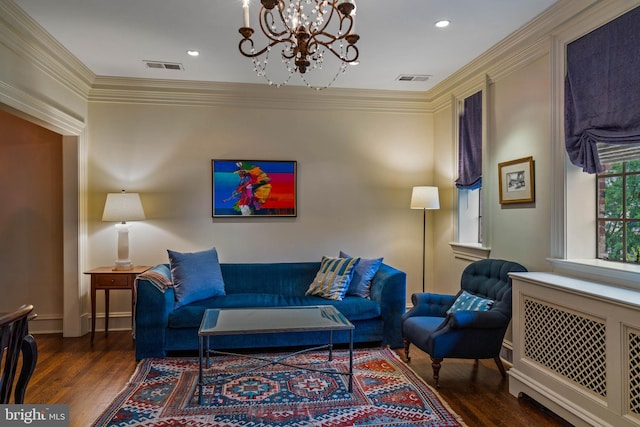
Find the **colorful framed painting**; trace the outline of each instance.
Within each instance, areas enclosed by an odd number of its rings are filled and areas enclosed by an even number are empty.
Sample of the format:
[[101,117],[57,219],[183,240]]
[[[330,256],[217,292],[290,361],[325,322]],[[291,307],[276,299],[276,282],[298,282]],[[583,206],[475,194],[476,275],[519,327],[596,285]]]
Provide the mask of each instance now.
[[526,203],[530,203],[535,201],[535,188],[534,165],[533,157],[527,157],[498,164],[499,182],[499,199],[501,204]]
[[236,217],[240,218],[255,217],[295,217],[297,213],[297,163],[293,161],[240,160],[212,160],[212,217]]

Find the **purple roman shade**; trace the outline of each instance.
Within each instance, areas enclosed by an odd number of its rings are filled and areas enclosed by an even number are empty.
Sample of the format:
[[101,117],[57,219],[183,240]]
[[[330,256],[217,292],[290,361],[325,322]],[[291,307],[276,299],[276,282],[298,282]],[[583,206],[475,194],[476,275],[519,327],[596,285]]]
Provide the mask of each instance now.
[[[603,151],[615,152],[617,146],[627,149],[640,142],[640,6],[567,45],[567,74],[565,80],[565,142],[567,152],[572,163],[583,168],[584,172],[593,173],[602,172],[601,156]],[[609,156],[608,161],[617,161],[614,156]]]
[[459,141],[458,178],[456,181],[456,187],[460,189],[476,189],[481,187],[482,183],[482,92],[478,92],[464,100],[464,105],[463,112],[459,118]]

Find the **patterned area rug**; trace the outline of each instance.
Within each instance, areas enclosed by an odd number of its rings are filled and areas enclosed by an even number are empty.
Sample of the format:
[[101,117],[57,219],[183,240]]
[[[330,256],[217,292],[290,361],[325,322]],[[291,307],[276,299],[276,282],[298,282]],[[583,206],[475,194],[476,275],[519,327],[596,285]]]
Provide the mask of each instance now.
[[[318,426],[340,427],[345,426],[416,426],[445,427],[465,425],[429,385],[416,375],[399,357],[394,351],[386,349],[354,350],[354,370],[353,393],[348,393],[348,376],[329,373],[322,373],[278,365],[271,365],[206,386],[203,391],[203,405],[198,405],[198,358],[168,358],[146,359],[140,362],[128,385],[92,426],[223,426],[227,427]],[[291,364],[309,366],[335,372],[348,372],[349,357],[346,350],[333,351],[333,362],[327,362],[327,352],[315,352],[298,355],[285,361]],[[210,380],[239,373],[255,365],[256,361],[244,357],[230,356],[214,356],[211,367],[204,372]],[[275,357],[265,354],[260,357]]]

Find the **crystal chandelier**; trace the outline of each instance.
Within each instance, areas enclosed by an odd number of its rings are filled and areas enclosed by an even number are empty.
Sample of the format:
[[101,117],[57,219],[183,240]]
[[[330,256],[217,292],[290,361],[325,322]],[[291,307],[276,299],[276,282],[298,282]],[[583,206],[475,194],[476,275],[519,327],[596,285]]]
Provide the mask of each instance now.
[[[250,26],[249,11],[249,0],[243,0],[243,26],[239,30],[242,36],[239,46],[241,54],[252,59],[257,75],[266,79],[270,85],[282,86],[288,82],[293,74],[297,72],[308,87],[320,90],[331,85],[341,73],[345,71],[348,64],[357,64],[359,53],[356,44],[360,37],[354,32],[355,16],[355,0],[261,0],[259,19],[261,33],[259,42],[262,47],[258,51],[254,43],[254,29]],[[307,79],[308,71],[322,69],[327,51],[334,56],[340,65],[333,79],[323,86],[315,86]],[[276,83],[269,78],[267,71],[269,56],[273,49],[278,50],[286,71],[281,82]]]

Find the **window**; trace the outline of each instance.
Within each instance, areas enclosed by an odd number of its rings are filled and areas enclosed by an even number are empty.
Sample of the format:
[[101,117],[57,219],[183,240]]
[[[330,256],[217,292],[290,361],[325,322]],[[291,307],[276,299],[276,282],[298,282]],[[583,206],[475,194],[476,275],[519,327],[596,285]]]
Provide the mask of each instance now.
[[[554,272],[610,284],[616,286],[640,290],[640,264],[615,262],[598,258],[597,249],[597,216],[598,208],[597,175],[583,172],[581,167],[573,166],[567,155],[567,146],[562,143],[553,143],[551,159],[552,167],[552,210],[550,236],[551,240],[551,255],[548,260]],[[552,40],[551,58],[552,68],[552,127],[553,141],[566,141],[565,109],[560,107],[565,104],[565,79],[567,75],[567,46],[584,35],[603,26],[628,12],[631,6],[627,4],[619,4],[613,5],[606,3],[591,9],[579,19],[579,25],[575,22],[562,28]],[[608,159],[604,163],[612,164],[614,160]],[[598,150],[597,156],[601,156],[602,151]]]
[[458,243],[477,243],[481,244],[483,242],[482,227],[481,188],[476,189],[458,189]]
[[482,244],[481,199],[482,172],[483,126],[483,92],[479,91],[460,102],[458,118],[458,177],[455,184],[458,189],[458,243],[471,244]]
[[640,263],[640,160],[604,164],[604,171],[597,175],[596,183],[597,205],[597,217],[596,221],[597,235],[597,257],[603,260]]

